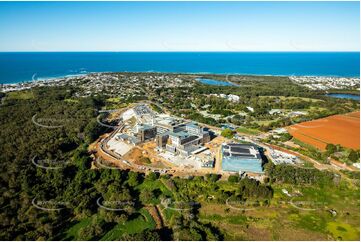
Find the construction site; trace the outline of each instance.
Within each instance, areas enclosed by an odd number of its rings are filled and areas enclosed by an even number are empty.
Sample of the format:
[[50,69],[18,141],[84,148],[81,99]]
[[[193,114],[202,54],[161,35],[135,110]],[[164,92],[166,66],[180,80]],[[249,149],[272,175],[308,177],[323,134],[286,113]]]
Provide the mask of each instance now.
[[[231,141],[221,136],[215,135],[220,130],[211,130],[210,128],[204,127],[195,122],[176,117],[166,114],[160,114],[154,111],[146,104],[138,104],[118,114],[118,124],[113,132],[102,137],[96,145],[98,160],[102,160],[102,167],[106,161],[110,165],[132,170],[146,172],[157,172],[161,174],[188,175],[196,175],[210,173],[223,174],[221,175],[239,174],[242,172],[258,173],[262,176],[262,170],[260,156],[256,154],[254,161],[247,157],[247,162],[254,163],[251,169],[242,170],[245,166],[239,166],[238,169],[225,169],[226,165],[222,165],[222,159],[224,159],[224,154],[221,149]],[[227,156],[227,162],[236,162],[242,165],[244,158],[242,155],[233,152]],[[252,152],[256,152],[257,146],[252,146]],[[110,117],[114,118],[114,114]],[[258,168],[252,170],[253,167]]]

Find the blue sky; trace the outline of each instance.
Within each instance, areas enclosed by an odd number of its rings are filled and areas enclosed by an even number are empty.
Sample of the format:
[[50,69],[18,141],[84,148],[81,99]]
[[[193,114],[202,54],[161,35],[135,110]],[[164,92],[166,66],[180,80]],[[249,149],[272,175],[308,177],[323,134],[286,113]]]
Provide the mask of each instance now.
[[0,2],[0,51],[360,51],[360,23],[359,2]]

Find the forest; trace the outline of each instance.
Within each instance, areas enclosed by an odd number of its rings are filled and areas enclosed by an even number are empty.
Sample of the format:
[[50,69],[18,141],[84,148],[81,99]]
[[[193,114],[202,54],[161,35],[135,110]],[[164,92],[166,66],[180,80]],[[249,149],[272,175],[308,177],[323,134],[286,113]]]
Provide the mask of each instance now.
[[[272,188],[252,180],[242,180],[220,181],[218,175],[210,174],[204,177],[196,177],[189,179],[165,176],[153,173],[147,175],[123,170],[101,169],[92,169],[90,155],[87,148],[99,135],[108,131],[96,123],[97,111],[104,105],[105,97],[99,96],[77,98],[72,95],[76,90],[72,87],[55,88],[45,87],[2,96],[0,114],[1,146],[0,150],[1,172],[1,230],[0,239],[5,240],[47,240],[66,239],[95,240],[100,239],[115,227],[138,219],[141,214],[148,214],[145,210],[151,206],[159,205],[168,200],[177,201],[175,206],[182,208],[189,205],[190,209],[185,212],[172,214],[167,224],[160,229],[151,226],[136,233],[126,232],[117,235],[111,240],[155,240],[164,239],[187,240],[221,240],[223,235],[214,226],[200,222],[197,217],[197,204],[208,194],[214,195],[212,202],[224,202],[227,197],[233,197],[244,200],[257,198],[267,200],[272,198]],[[75,223],[88,220],[87,225],[79,229],[75,234],[71,235],[67,232]],[[113,208],[120,204],[124,205],[122,211],[109,211],[98,206],[99,202]],[[223,183],[229,183],[232,189],[222,190]],[[203,198],[198,196],[204,194]]]
[[[266,209],[272,202],[275,192],[274,187],[283,184],[305,184],[309,186],[321,186],[325,184],[336,184],[337,178],[331,173],[316,170],[266,164],[266,173],[269,177],[264,183],[248,178],[241,179],[237,176],[230,176],[227,180],[216,174],[183,178],[151,173],[147,175],[126,170],[112,169],[99,169],[92,166],[92,159],[87,147],[102,134],[110,131],[99,125],[96,121],[98,110],[107,105],[107,97],[100,95],[85,97],[75,97],[76,87],[66,86],[62,87],[45,87],[5,94],[1,94],[0,123],[0,141],[1,193],[0,240],[187,240],[222,240],[228,238],[228,232],[202,217],[199,211],[208,206],[221,206],[225,214],[230,213],[230,208],[224,207],[229,202],[243,204],[247,202]],[[243,214],[236,222],[244,225]],[[184,106],[188,102],[178,102]]]

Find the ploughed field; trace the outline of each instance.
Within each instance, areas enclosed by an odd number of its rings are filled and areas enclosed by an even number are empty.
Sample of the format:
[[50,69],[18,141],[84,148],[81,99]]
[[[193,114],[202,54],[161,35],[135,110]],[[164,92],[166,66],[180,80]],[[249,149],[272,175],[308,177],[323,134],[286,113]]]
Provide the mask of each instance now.
[[344,147],[355,149],[360,149],[360,112],[353,112],[348,114],[340,115],[336,115],[324,118],[293,125],[288,128],[289,133],[297,139],[303,142],[311,145],[321,150],[325,150],[327,143],[335,144],[339,144]]

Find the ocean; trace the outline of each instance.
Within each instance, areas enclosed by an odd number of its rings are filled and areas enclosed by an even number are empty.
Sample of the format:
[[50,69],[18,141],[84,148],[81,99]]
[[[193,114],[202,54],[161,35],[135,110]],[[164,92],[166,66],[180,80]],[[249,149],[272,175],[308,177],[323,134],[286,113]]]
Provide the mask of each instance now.
[[83,74],[94,72],[166,72],[191,73],[236,74],[258,75],[301,76],[325,76],[356,77],[360,76],[360,52],[0,52],[0,83],[15,83],[27,81]]

